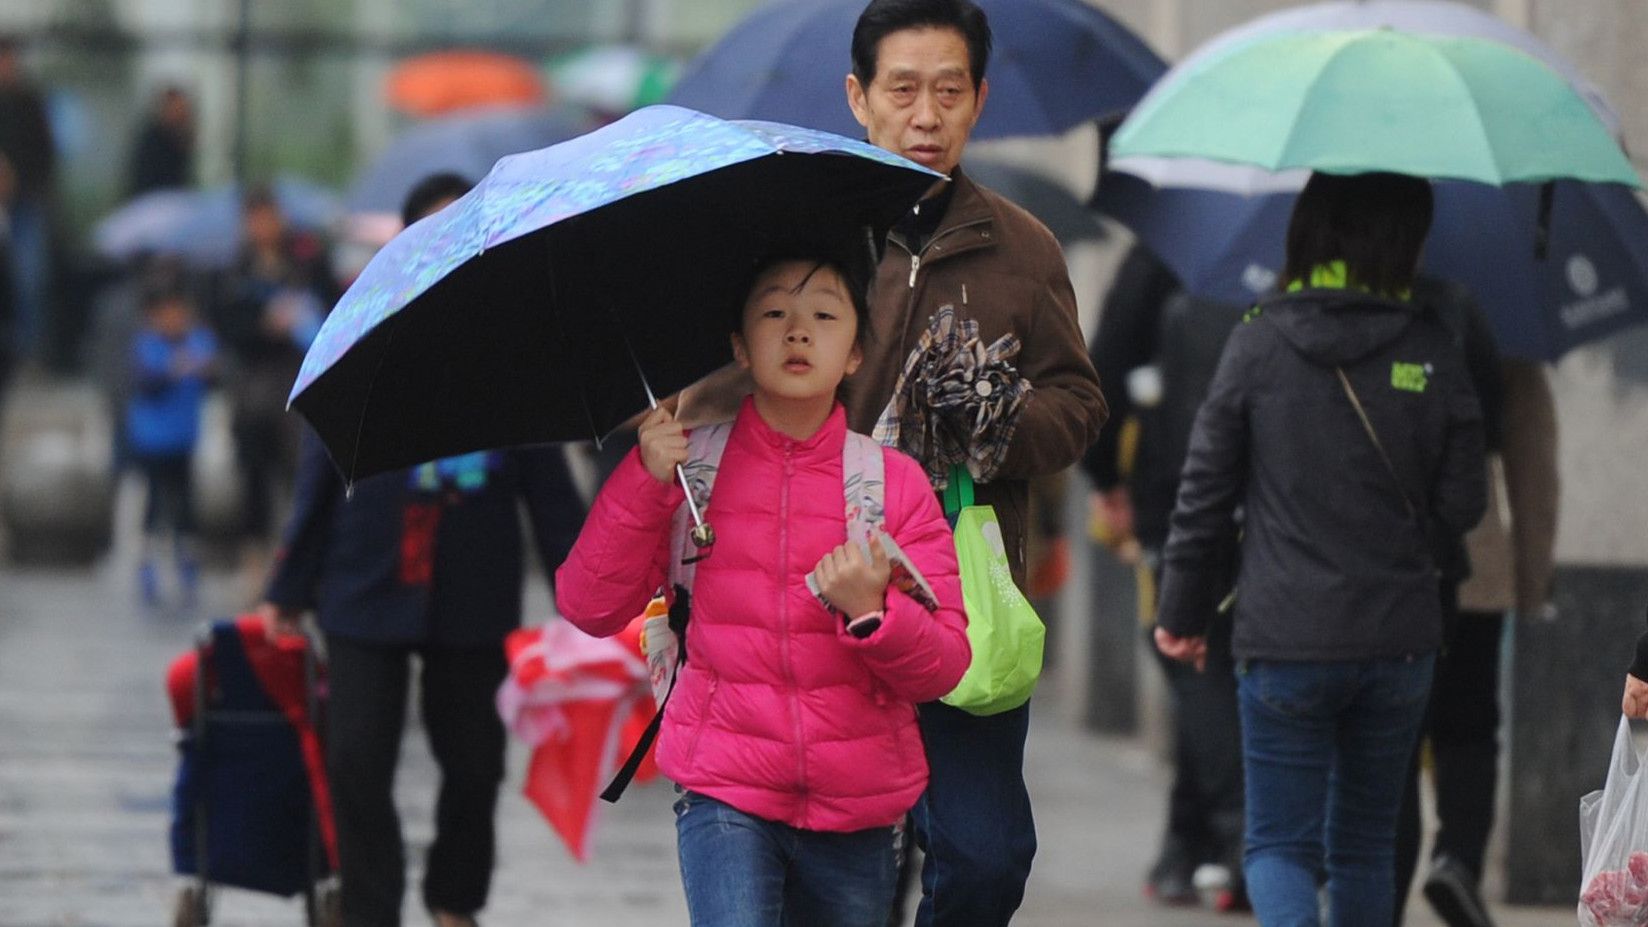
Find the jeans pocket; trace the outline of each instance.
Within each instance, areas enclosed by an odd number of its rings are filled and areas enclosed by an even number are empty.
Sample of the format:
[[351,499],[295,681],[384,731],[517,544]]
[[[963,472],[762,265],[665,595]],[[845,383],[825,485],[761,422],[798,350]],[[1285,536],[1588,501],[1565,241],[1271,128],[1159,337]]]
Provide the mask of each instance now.
[[1392,707],[1409,707],[1425,703],[1431,695],[1435,660],[1434,653],[1419,656],[1383,661],[1378,675],[1380,682],[1378,689],[1381,701]]
[[1321,713],[1326,694],[1326,684],[1321,667],[1313,663],[1277,661],[1277,662],[1249,662],[1247,683],[1253,687],[1259,701],[1274,711],[1291,717],[1303,717]]

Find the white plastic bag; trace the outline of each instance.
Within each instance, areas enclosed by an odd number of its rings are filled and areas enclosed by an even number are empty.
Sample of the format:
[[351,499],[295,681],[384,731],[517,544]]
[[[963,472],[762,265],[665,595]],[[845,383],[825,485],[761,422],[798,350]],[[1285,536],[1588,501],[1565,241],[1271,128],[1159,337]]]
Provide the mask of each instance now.
[[1583,864],[1578,920],[1581,927],[1648,927],[1648,773],[1644,769],[1644,757],[1635,745],[1628,721],[1622,716],[1616,738],[1605,788],[1585,795],[1580,801],[1580,834]]

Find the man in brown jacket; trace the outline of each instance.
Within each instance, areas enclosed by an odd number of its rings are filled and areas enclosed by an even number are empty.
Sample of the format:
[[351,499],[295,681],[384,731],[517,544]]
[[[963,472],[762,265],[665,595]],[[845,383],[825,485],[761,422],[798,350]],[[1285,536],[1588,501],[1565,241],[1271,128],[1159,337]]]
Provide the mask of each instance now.
[[[871,293],[870,329],[861,370],[846,382],[844,397],[852,429],[869,434],[890,399],[901,369],[937,309],[951,307],[959,318],[976,320],[983,344],[1011,332],[1023,343],[1014,365],[1032,389],[1016,421],[1000,473],[976,488],[976,503],[996,507],[1015,581],[1024,588],[1028,479],[1062,470],[1075,462],[1095,439],[1107,410],[1077,322],[1073,291],[1060,248],[1051,233],[1025,211],[967,178],[958,163],[989,92],[984,77],[991,39],[985,15],[970,0],[872,0],[857,21],[852,42],[853,72],[846,79],[847,101],[871,142],[949,176],[892,230]],[[1035,847],[1034,825],[1022,771],[1029,707],[981,718],[934,701],[918,709],[932,775],[928,790],[914,811],[917,841],[927,852],[917,925],[1006,925],[1021,901]]]

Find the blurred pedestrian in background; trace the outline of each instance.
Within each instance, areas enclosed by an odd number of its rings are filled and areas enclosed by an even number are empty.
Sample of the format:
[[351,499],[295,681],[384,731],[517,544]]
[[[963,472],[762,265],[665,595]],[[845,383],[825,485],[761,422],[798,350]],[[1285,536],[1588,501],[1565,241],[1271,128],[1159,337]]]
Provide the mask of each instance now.
[[200,437],[201,414],[207,390],[217,373],[218,353],[216,337],[197,319],[194,306],[178,280],[162,273],[147,282],[142,297],[142,320],[131,341],[129,357],[130,390],[124,414],[124,447],[132,463],[143,473],[147,486],[143,551],[138,570],[140,595],[146,607],[160,604],[159,560],[169,541],[172,550],[180,596],[185,606],[192,606],[196,593],[198,567],[192,473],[193,456]]
[[1488,508],[1480,524],[1465,539],[1461,565],[1443,580],[1444,640],[1439,656],[1423,737],[1415,753],[1398,829],[1396,864],[1396,924],[1400,924],[1420,853],[1422,834],[1419,789],[1427,743],[1438,823],[1422,891],[1449,927],[1493,927],[1479,890],[1494,818],[1498,769],[1500,664],[1506,612],[1513,608],[1529,616],[1544,612],[1549,596],[1558,499],[1557,440],[1554,401],[1541,363],[1499,356],[1489,326],[1467,291],[1455,284],[1421,278],[1415,289],[1415,300],[1435,308],[1461,347],[1483,411],[1488,462]]
[[160,89],[151,111],[138,132],[131,154],[128,188],[131,198],[153,190],[190,187],[193,183],[194,167],[195,129],[193,104],[186,92],[179,86],[171,85]]
[[227,349],[233,373],[227,380],[242,499],[242,565],[248,578],[264,576],[276,497],[294,478],[301,434],[297,418],[286,412],[286,399],[309,345],[338,294],[330,276],[322,243],[312,235],[290,230],[276,198],[267,187],[250,189],[243,200],[242,245],[234,265],[219,278],[215,287],[213,322]]
[[[469,927],[488,898],[495,853],[494,813],[504,769],[505,735],[493,698],[507,671],[502,639],[520,623],[524,558],[518,507],[524,500],[547,576],[552,576],[576,538],[584,512],[558,446],[464,455],[363,479],[348,493],[319,439],[306,433],[291,515],[261,610],[280,632],[292,632],[303,614],[312,610],[325,637],[329,666],[327,764],[336,816],[344,923],[351,925],[399,925],[407,864],[393,789],[414,659],[419,669],[420,715],[441,773],[433,842],[426,859],[421,898],[439,927]],[[467,192],[470,184],[455,175],[435,175],[413,189],[402,212],[407,225]]]
[[[1239,323],[1245,308],[1198,299],[1183,291],[1174,275],[1145,245],[1135,244],[1125,256],[1105,301],[1090,352],[1101,382],[1120,385],[1108,394],[1114,427],[1105,429],[1083,460],[1093,484],[1092,515],[1111,549],[1127,563],[1141,560],[1150,584],[1141,584],[1142,614],[1155,615],[1154,591],[1160,584],[1161,555],[1193,425],[1231,330]],[[1212,899],[1216,908],[1229,911],[1247,906],[1241,879],[1243,788],[1235,667],[1230,648],[1230,614],[1207,615],[1208,658],[1201,672],[1158,653],[1171,696],[1174,722],[1174,775],[1163,842],[1146,876],[1145,894],[1164,904],[1189,904],[1199,901],[1194,875],[1202,864],[1223,867],[1229,874]],[[1235,538],[1216,556],[1224,564],[1212,581],[1227,588],[1234,579]],[[1120,425],[1131,417],[1138,421],[1137,441],[1125,471]]]
[[21,40],[12,35],[0,35],[0,204],[8,233],[13,301],[12,345],[18,361],[33,364],[42,360],[51,321],[51,226],[57,153],[43,93],[23,72]]
[[1324,874],[1332,924],[1389,927],[1393,914],[1393,845],[1404,780],[1424,716],[1442,630],[1440,571],[1447,549],[1480,519],[1486,502],[1481,413],[1454,339],[1435,317],[1408,300],[1433,209],[1429,182],[1396,174],[1312,175],[1295,207],[1287,238],[1286,293],[1261,302],[1230,339],[1193,431],[1166,548],[1156,643],[1166,655],[1201,666],[1207,659],[1207,618],[1230,590],[1220,580],[1219,553],[1236,533],[1235,509],[1244,509],[1232,649],[1236,658],[1246,783],[1245,878],[1254,909],[1266,927],[1319,924],[1319,887]]

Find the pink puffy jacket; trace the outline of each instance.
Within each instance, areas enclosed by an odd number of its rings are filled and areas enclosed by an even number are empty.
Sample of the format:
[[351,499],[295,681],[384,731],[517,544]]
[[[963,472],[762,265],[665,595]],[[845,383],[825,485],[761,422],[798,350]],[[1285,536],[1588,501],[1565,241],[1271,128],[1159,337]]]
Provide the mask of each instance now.
[[[719,538],[711,555],[697,565],[687,643],[689,655],[664,718],[656,755],[662,772],[680,785],[759,817],[810,830],[844,832],[895,824],[913,805],[927,783],[928,771],[913,705],[946,695],[960,680],[970,660],[952,535],[920,466],[897,451],[885,450],[885,528],[933,586],[942,607],[934,614],[890,587],[883,624],[864,640],[856,638],[807,591],[805,580],[822,556],[845,541],[842,450],[847,429],[840,404],[815,436],[799,442],[770,428],[746,398],[727,443],[707,512]],[[593,635],[614,635],[635,616],[665,579],[670,524],[684,492],[651,478],[633,451],[606,482],[568,559],[556,573],[557,608],[569,621]]]

